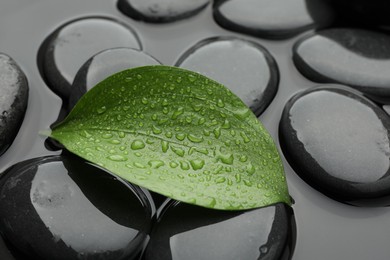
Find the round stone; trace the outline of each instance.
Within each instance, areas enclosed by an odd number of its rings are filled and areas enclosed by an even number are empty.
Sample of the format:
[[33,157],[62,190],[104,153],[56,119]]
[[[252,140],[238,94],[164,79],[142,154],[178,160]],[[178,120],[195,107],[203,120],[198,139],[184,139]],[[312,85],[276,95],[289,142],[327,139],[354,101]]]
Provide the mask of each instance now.
[[62,25],[49,35],[43,43],[40,48],[38,56],[38,64],[42,76],[50,88],[61,97],[65,99],[69,97],[71,85],[78,70],[90,57],[103,50],[118,47],[127,47],[141,49],[141,44],[137,35],[134,30],[127,25],[113,19],[105,17],[86,17],[79,19],[73,20]]
[[293,212],[289,206],[280,203],[275,205],[248,211],[218,211],[195,206],[174,201],[170,201],[163,208],[158,220],[159,224],[155,227],[144,255],[144,260],[152,260],[156,259],[165,260],[181,259],[194,260],[231,260],[244,259],[248,260],[263,259],[290,259],[294,250],[295,242],[295,222]]
[[224,85],[239,97],[256,115],[260,115],[272,101],[277,92],[279,80],[279,74],[277,65],[274,59],[266,49],[257,43],[233,37],[216,37],[202,40],[186,51],[175,65],[198,72]]
[[27,79],[24,73],[12,58],[5,54],[0,53],[0,155],[4,153],[9,147],[11,145],[17,134],[23,121],[28,102],[28,95],[29,89]]
[[78,100],[89,90],[101,81],[115,73],[131,68],[150,65],[160,65],[161,63],[151,56],[139,50],[127,48],[116,48],[105,50],[95,55],[84,64],[77,73],[71,88],[69,102],[69,110],[74,107]]
[[316,82],[327,83],[338,83],[347,85],[358,89],[377,101],[382,102],[388,102],[390,99],[390,75],[388,71],[390,67],[390,36],[382,33],[358,29],[350,29],[337,28],[320,31],[313,35],[304,38],[297,42],[294,47],[293,54],[294,63],[300,72],[308,78]]
[[291,37],[310,29],[316,29],[325,27],[333,22],[334,14],[327,1],[319,0],[263,0],[224,0],[217,1],[214,7],[214,18],[217,23],[226,29],[263,38],[271,38],[278,39]]
[[18,259],[126,259],[137,259],[144,249],[151,226],[151,221],[154,215],[154,209],[148,198],[142,190],[115,177],[101,169],[74,157],[54,156],[34,159],[19,163],[10,168],[3,173],[0,180],[0,228],[2,236]]
[[197,14],[202,10],[209,4],[210,0],[118,0],[118,9],[123,13],[133,19],[153,23],[166,23],[171,22],[190,17]]
[[390,123],[389,116],[377,105],[354,90],[343,86],[319,86],[296,94],[285,106],[280,123],[279,134],[282,149],[288,161],[298,175],[310,185],[321,192],[339,201],[356,205],[389,205],[390,187]]

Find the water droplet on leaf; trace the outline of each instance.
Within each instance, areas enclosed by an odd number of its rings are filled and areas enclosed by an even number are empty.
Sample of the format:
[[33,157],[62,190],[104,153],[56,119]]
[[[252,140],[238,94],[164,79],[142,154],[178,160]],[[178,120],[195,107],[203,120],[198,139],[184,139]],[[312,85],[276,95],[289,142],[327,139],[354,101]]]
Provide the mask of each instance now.
[[119,155],[111,155],[107,157],[109,160],[119,162],[127,161],[127,158],[123,156]]
[[143,149],[145,147],[145,143],[141,140],[137,139],[133,141],[131,145],[131,149],[136,150]]
[[194,160],[190,160],[190,163],[192,167],[194,170],[198,170],[202,169],[205,164],[205,161],[200,159],[196,159]]

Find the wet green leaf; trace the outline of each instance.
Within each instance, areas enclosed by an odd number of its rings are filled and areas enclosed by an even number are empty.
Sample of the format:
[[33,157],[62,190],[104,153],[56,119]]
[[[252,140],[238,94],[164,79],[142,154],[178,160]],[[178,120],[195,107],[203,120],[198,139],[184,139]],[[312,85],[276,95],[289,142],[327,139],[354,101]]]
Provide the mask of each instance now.
[[290,203],[283,167],[279,155],[271,137],[250,110],[232,92],[222,85],[199,74],[174,67],[158,66],[148,66],[128,70],[118,73],[104,80],[83,96],[66,119],[53,130],[51,137],[59,141],[71,152],[101,166],[131,182],[172,198],[189,203],[211,208],[229,210],[247,209],[265,206],[280,202]]

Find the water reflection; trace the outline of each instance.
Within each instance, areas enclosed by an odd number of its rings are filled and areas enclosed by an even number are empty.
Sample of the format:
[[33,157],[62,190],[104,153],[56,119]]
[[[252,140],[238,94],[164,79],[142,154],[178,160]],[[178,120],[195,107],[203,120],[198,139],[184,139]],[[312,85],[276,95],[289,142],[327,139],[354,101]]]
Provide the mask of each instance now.
[[21,259],[28,256],[34,259],[82,259],[98,258],[111,259],[135,259],[142,249],[147,239],[154,212],[153,207],[142,192],[136,188],[128,185],[102,170],[74,157],[53,156],[31,160],[15,166],[6,172],[2,178],[0,216],[3,237],[17,250],[16,255],[21,255]]
[[145,260],[154,259],[169,259],[173,260],[186,259],[192,260],[211,259],[235,259],[290,259],[294,246],[295,237],[292,210],[283,204],[279,204],[264,208],[247,211],[235,212],[217,211],[171,201],[165,207],[156,226],[144,257]]

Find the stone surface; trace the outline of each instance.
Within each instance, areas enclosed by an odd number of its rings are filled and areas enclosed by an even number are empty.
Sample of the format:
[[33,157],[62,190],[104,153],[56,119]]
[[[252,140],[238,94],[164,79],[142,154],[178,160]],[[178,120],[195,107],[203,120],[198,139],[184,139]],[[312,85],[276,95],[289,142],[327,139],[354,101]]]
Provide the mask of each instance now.
[[145,244],[151,225],[154,210],[146,196],[141,190],[122,181],[117,179],[108,173],[74,157],[66,157],[54,156],[34,159],[18,163],[4,172],[0,180],[0,227],[1,233],[17,259],[111,259],[115,260],[124,259],[137,259]]
[[84,94],[98,83],[113,74],[131,68],[149,65],[160,65],[161,63],[149,55],[139,50],[127,48],[116,48],[114,49],[109,49],[96,54],[85,63],[83,65],[77,73],[71,88],[69,102],[69,108],[71,109],[81,97]]
[[217,23],[226,29],[263,38],[272,38],[276,39],[283,38],[288,38],[310,29],[316,29],[325,27],[333,22],[334,14],[327,1],[321,0],[218,0],[214,6],[214,18]]
[[6,151],[12,143],[16,136],[23,121],[26,109],[27,109],[28,97],[29,89],[27,79],[24,73],[12,58],[5,54],[0,53],[0,155]]
[[390,201],[390,118],[381,108],[371,101],[352,89],[340,86],[319,86],[297,94],[286,104],[280,123],[279,134],[282,149],[287,159],[298,175],[314,188],[335,199],[347,203],[357,205],[389,205]]
[[49,35],[41,46],[38,55],[38,64],[42,76],[50,88],[61,97],[65,99],[69,97],[70,88],[76,74],[80,67],[90,58],[97,53],[106,49],[118,47],[127,47],[141,49],[141,44],[135,31],[127,25],[113,19],[105,17],[87,17],[79,19],[73,20],[62,25]]
[[191,205],[170,201],[163,209],[158,221],[159,225],[155,226],[152,236],[144,256],[143,260],[176,260],[180,259],[193,260],[235,260],[239,259],[252,260],[278,259],[285,260],[290,259],[294,249],[295,237],[295,225],[294,216],[291,208],[283,204],[278,204],[264,208],[256,209],[249,211],[239,211],[233,212],[212,210]]
[[319,32],[311,36],[303,38],[295,44],[293,52],[293,57],[295,65],[302,74],[313,81],[325,83],[341,83],[355,88],[365,93],[375,100],[382,102],[386,102],[390,101],[390,74],[388,73],[390,66],[390,36],[382,33],[358,29],[327,29]]
[[277,64],[271,55],[267,50],[257,43],[233,37],[217,37],[202,40],[183,54],[175,65],[187,69],[198,72],[226,86],[240,98],[256,115],[260,115],[272,101],[277,92],[279,80],[279,74]]
[[155,23],[164,23],[171,22],[190,17],[198,13],[202,10],[209,4],[210,0],[119,0],[117,5],[119,10],[126,15],[136,20],[141,20],[146,22]]
[[390,25],[390,16],[388,15],[388,11],[390,8],[390,2],[387,0],[373,0],[369,1],[365,0],[332,0],[328,1],[337,13],[336,17],[337,23],[343,24],[345,25],[378,27],[384,25]]

